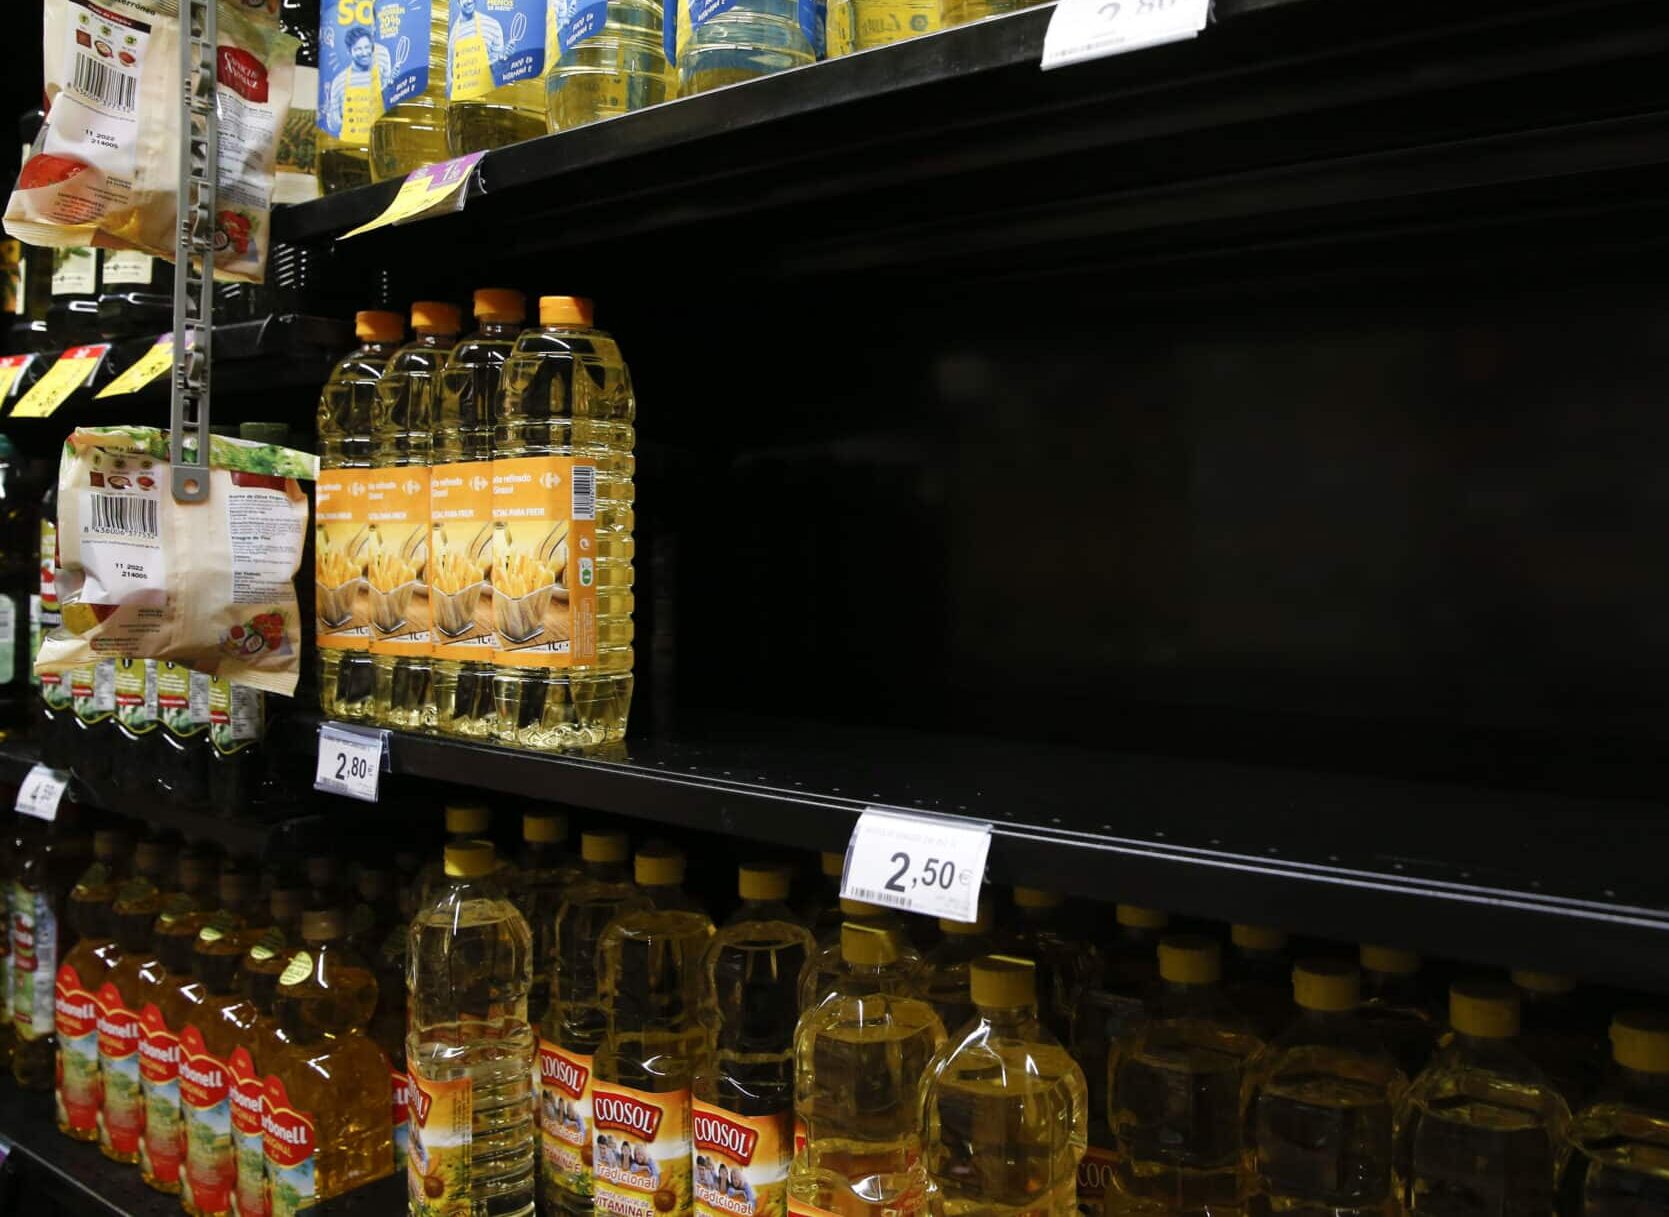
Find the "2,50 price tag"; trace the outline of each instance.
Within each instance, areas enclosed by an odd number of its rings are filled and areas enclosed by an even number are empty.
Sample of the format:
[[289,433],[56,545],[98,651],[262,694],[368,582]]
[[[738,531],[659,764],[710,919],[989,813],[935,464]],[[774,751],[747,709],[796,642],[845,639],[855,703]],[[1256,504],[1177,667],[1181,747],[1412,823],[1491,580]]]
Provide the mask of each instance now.
[[19,787],[14,806],[14,811],[49,821],[55,820],[59,804],[70,780],[70,774],[36,763],[30,770]]
[[985,823],[968,823],[869,809],[862,814],[849,841],[840,893],[842,897],[952,920],[971,922],[977,919],[979,894],[990,844],[991,826]]
[[388,739],[387,730],[361,730],[327,723],[320,726],[318,762],[315,778],[315,789],[371,802],[377,802],[381,774],[386,766]]

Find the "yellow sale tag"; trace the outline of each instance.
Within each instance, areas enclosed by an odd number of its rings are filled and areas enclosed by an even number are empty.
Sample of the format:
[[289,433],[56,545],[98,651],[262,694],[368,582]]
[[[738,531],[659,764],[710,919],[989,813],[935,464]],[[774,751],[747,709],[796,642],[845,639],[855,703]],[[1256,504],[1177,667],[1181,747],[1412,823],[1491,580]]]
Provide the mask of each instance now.
[[26,355],[15,355],[0,358],[0,400],[10,396],[18,377],[30,357]]
[[106,343],[66,349],[58,360],[24,396],[10,415],[14,418],[48,418],[78,389],[84,385],[110,349],[110,344]]
[[422,167],[411,172],[402,184],[395,198],[384,211],[373,220],[344,234],[344,238],[362,234],[383,227],[401,223],[440,210],[456,211],[462,207],[467,183],[475,166],[484,154],[479,152]]
[[171,334],[164,334],[158,341],[95,396],[96,400],[137,392],[170,370],[173,365],[173,342]]

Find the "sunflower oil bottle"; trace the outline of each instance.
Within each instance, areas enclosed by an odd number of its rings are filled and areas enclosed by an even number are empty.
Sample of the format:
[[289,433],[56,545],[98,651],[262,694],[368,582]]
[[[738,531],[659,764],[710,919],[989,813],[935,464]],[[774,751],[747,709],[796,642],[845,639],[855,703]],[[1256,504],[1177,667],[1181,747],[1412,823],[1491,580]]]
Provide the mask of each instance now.
[[499,741],[541,750],[618,742],[625,734],[633,683],[633,537],[635,403],[629,373],[613,338],[593,326],[590,300],[549,295],[540,299],[540,327],[522,332],[503,368],[494,447],[494,612],[499,648],[495,655],[494,697]]
[[525,301],[520,291],[481,289],[474,293],[474,313],[479,329],[454,346],[441,371],[434,417],[429,591],[433,620],[433,673],[434,725],[442,734],[485,739],[493,733],[492,660],[497,641],[493,628],[493,515],[492,491],[493,413],[503,364],[526,317]]
[[1035,961],[1041,1016],[1059,1041],[1069,1041],[1073,1014],[1084,991],[1101,982],[1102,962],[1098,949],[1075,931],[1063,898],[1057,893],[1029,887],[1015,887],[1012,892],[1015,915],[1012,954]]
[[1604,1073],[1605,1055],[1600,1039],[1589,1031],[1589,1018],[1573,977],[1561,974],[1519,969],[1511,972],[1511,981],[1520,994],[1521,1012],[1520,1050],[1548,1076],[1573,1110],[1585,1105],[1597,1091]]
[[598,966],[598,945],[604,929],[618,913],[642,908],[645,902],[626,868],[630,848],[625,833],[589,831],[581,834],[582,874],[568,887],[556,917],[551,1000],[539,1028],[540,1132],[539,1208],[546,1213],[565,1213],[578,1217],[592,1213],[592,1092],[596,1058],[608,1026]]
[[806,918],[818,943],[825,944],[838,938],[840,926],[845,919],[840,907],[840,888],[844,870],[845,854],[837,851],[822,851],[819,855],[819,882],[816,887],[814,896],[806,905]]
[[457,340],[460,326],[458,310],[451,304],[426,301],[413,304],[410,318],[415,337],[392,356],[378,385],[372,419],[371,452],[366,497],[373,535],[366,567],[370,601],[374,718],[383,725],[411,730],[433,727],[431,598],[430,589],[430,482],[434,416],[440,370]]
[[1571,1137],[1574,1148],[1562,1182],[1560,1212],[1571,1217],[1642,1217],[1669,1211],[1669,1023],[1662,1015],[1627,1011],[1614,1017],[1610,1029],[1613,1066],[1597,1099],[1574,1118]]
[[671,0],[665,20],[664,51],[669,67],[675,72],[678,96],[688,96],[808,64],[822,57],[824,49],[824,6],[805,0],[740,0],[729,6],[698,5],[688,0]]
[[827,51],[830,58],[889,44],[939,29],[941,24],[941,0],[832,0],[827,11]]
[[1508,985],[1464,980],[1451,986],[1449,1016],[1452,1034],[1405,1093],[1396,1115],[1396,1191],[1409,1217],[1471,1217],[1484,1212],[1496,1217],[1541,1217],[1554,1211],[1554,1187],[1567,1153],[1570,1116],[1567,1104],[1547,1078],[1516,1046],[1520,1015],[1518,991]]
[[655,0],[553,0],[548,35],[549,70],[545,79],[545,109],[549,130],[559,131],[658,104],[671,96],[663,32],[663,5]]
[[156,879],[159,865],[168,861],[165,849],[156,841],[141,841],[135,851],[135,874],[118,887],[112,907],[113,927],[120,955],[99,991],[98,1054],[103,1097],[99,1128],[100,1150],[107,1158],[124,1163],[138,1163],[147,1118],[142,1077],[144,1032],[140,1016],[143,1005],[143,974],[161,968],[154,951],[154,923],[162,908],[163,893]]
[[374,182],[402,178],[415,169],[449,158],[447,130],[447,62],[448,0],[405,0],[387,21],[378,20],[376,59],[389,65],[389,73],[382,81],[382,112],[372,120],[369,136],[370,175]]
[[567,818],[559,813],[529,812],[522,816],[522,848],[511,878],[510,897],[529,924],[533,939],[533,975],[529,998],[529,1021],[535,1026],[541,1025],[550,1000],[550,987],[554,967],[556,919],[568,887],[581,876],[578,861],[563,847],[567,836]]
[[1078,1165],[1085,1151],[1088,1116],[1087,1086],[1081,1069],[1039,1020],[1035,968],[1031,960],[987,954],[971,965],[971,988],[976,1018],[946,1041],[927,1066],[922,1085],[923,1162],[934,1192],[934,1208],[948,1217],[1008,1217],[1021,1214],[1075,1217]]
[[125,834],[106,829],[94,835],[94,861],[69,892],[66,919],[77,942],[64,956],[56,971],[54,995],[57,1060],[55,1076],[55,1113],[58,1130],[75,1140],[98,1141],[102,1097],[99,1044],[100,1006],[98,996],[121,956],[114,935],[112,907],[127,843]]
[[919,1092],[927,1064],[945,1041],[945,1030],[931,1007],[917,995],[916,968],[903,959],[899,937],[880,927],[848,922],[840,931],[844,968],[827,1000],[802,1012],[795,1034],[795,1111],[803,1127],[804,1145],[795,1157],[790,1176],[790,1212],[797,1214],[819,1211],[851,1217],[879,1217],[924,1212],[928,1179],[923,1166]]
[[939,926],[944,938],[924,955],[922,973],[922,994],[939,1016],[948,1033],[955,1033],[974,1016],[975,1008],[971,993],[971,965],[975,959],[1000,951],[993,930],[993,914],[988,901],[981,900],[975,922],[961,922],[946,918],[939,918]]
[[275,1002],[278,983],[292,956],[301,946],[300,930],[302,917],[308,902],[307,890],[291,883],[279,883],[269,893],[266,927],[249,941],[241,962],[242,986],[259,1011],[270,1013]]
[[1267,1041],[1283,1030],[1292,1016],[1291,997],[1292,991],[1291,962],[1287,954],[1288,935],[1284,931],[1266,926],[1238,923],[1231,926],[1231,950],[1228,965],[1227,993],[1230,999],[1248,1019],[1259,1036]]
[[1331,959],[1302,960],[1293,967],[1292,994],[1299,1014],[1254,1062],[1243,1087],[1246,1169],[1256,1206],[1273,1214],[1329,1212],[1339,1217],[1397,1217],[1399,1210],[1393,1187],[1393,1117],[1408,1080],[1369,1023],[1359,1016],[1360,976],[1355,967]]
[[445,0],[448,13],[447,62],[447,133],[450,156],[457,157],[546,134],[545,95],[547,0]]
[[404,319],[390,311],[357,312],[354,325],[361,345],[334,367],[322,390],[316,414],[320,471],[316,485],[315,532],[316,642],[319,653],[318,681],[321,709],[326,716],[347,721],[365,721],[372,713],[371,625],[366,566],[371,556],[372,535],[365,490],[369,474],[372,421],[378,384],[404,333]]
[[329,3],[320,5],[317,98],[315,115],[318,183],[325,194],[370,183],[371,179],[369,144],[372,126],[383,110],[384,85],[395,82],[390,51],[377,40],[373,6],[365,3]]
[[11,942],[11,902],[20,858],[27,846],[26,826],[39,823],[34,818],[13,812],[11,824],[0,836],[0,914],[6,919],[0,930],[0,1068],[9,1069],[16,1040],[16,1034],[12,1008],[13,976]]
[[837,904],[846,918],[839,933],[819,946],[802,972],[799,981],[800,1009],[804,1011],[820,1003],[837,990],[839,977],[846,971],[844,925],[859,924],[889,933],[896,941],[896,969],[911,976],[919,991],[923,983],[923,958],[909,940],[904,919],[894,910],[843,897]]
[[[491,830],[491,811],[484,803],[446,803],[443,813],[447,844],[463,844],[479,839],[486,839]],[[418,902],[425,903],[434,891],[447,883],[443,856],[425,863],[419,871],[416,887]]]
[[1358,957],[1362,975],[1362,1003],[1360,1015],[1373,1026],[1408,1078],[1415,1078],[1429,1061],[1437,1043],[1437,1028],[1419,981],[1421,957],[1413,951],[1380,945],[1361,944]]
[[[54,768],[69,769],[74,757],[72,684],[69,673],[41,674],[38,724],[43,762]],[[57,554],[57,476],[49,476],[41,504],[39,548],[40,574],[40,627],[43,635],[62,624],[61,607],[56,588]]]
[[1020,11],[1035,4],[1039,0],[941,0],[941,15],[940,28],[946,28],[984,18]]
[[1116,1149],[1111,1187],[1106,1194],[1108,1214],[1150,1212],[1197,1214],[1239,1209],[1244,1198],[1240,1096],[1248,1062],[1264,1046],[1221,990],[1221,957],[1217,942],[1194,934],[1162,938],[1158,951],[1160,981],[1144,1019],[1131,1034],[1113,1044],[1109,1054],[1109,1119]]
[[52,1088],[56,1071],[55,989],[68,895],[91,859],[91,841],[82,826],[81,809],[66,798],[59,806],[57,816],[45,832],[34,838],[22,859],[12,895],[13,1018],[17,1037],[12,1060],[13,1079],[23,1088],[45,1091]]
[[445,846],[445,880],[410,924],[407,954],[408,1027],[405,1056],[414,1096],[407,1159],[411,1213],[476,1212],[531,1217],[535,1207],[535,1144],[533,1129],[532,1073],[536,1056],[534,1034],[527,1020],[527,997],[532,975],[532,936],[498,877],[492,845],[478,841]]

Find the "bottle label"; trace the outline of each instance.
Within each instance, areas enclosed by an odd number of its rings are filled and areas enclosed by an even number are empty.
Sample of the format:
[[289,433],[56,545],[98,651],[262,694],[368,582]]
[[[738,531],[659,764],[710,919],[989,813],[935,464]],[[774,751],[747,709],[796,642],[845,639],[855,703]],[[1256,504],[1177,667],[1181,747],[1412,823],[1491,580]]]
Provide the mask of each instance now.
[[236,1179],[236,1160],[232,1137],[231,1077],[226,1065],[209,1052],[199,1028],[187,1023],[179,1038],[179,1089],[186,1146],[181,1195],[191,1207],[204,1212],[228,1211]]
[[495,88],[543,75],[545,58],[545,0],[448,0],[447,95],[451,101],[469,100],[485,96]]
[[115,710],[115,660],[102,660],[95,664],[71,669],[68,674],[73,708],[77,717],[88,724],[100,722],[112,716]]
[[85,247],[52,248],[51,292],[54,296],[95,294],[98,289],[98,254],[94,249]]
[[593,1151],[592,1162],[594,1206],[597,1213],[618,1217],[674,1217],[691,1213],[690,1091],[647,1092],[596,1080],[592,1094]]
[[788,1203],[788,1211],[789,1217],[840,1217],[840,1215],[826,1209],[795,1199],[791,1197]]
[[133,734],[144,735],[155,729],[158,724],[159,693],[156,668],[151,660],[124,658],[115,661],[114,692],[117,719]]
[[[39,651],[42,634],[42,623],[41,602],[38,594],[31,594],[29,598],[29,627],[28,658],[31,663]],[[30,676],[31,685],[38,687],[40,683],[40,677],[31,667]]]
[[[374,10],[370,0],[339,2],[321,5],[316,122],[317,128],[349,145],[366,145],[372,123],[383,111],[384,84],[394,79],[389,46],[380,41],[373,24]],[[376,17],[377,24],[392,24],[398,30],[399,16]],[[417,46],[427,48],[426,34]]]
[[487,461],[435,465],[431,472],[431,532],[429,581],[435,658],[490,662],[497,640],[493,630],[493,583],[492,465]]
[[55,1096],[57,1118],[61,1128],[82,1132],[97,1131],[100,1102],[99,1043],[100,1008],[97,999],[85,987],[76,969],[66,963],[57,970],[55,986],[55,1028],[58,1039]]
[[[161,661],[156,666],[157,714],[163,728],[171,735],[183,739],[198,735],[207,729],[209,716],[206,701],[211,682],[206,675],[194,673],[182,665],[169,661]],[[205,701],[200,719],[193,703],[193,678],[200,675]]]
[[104,283],[106,287],[125,285],[149,285],[152,278],[153,258],[143,253],[129,250],[105,251],[103,267]]
[[295,65],[290,105],[279,130],[274,170],[273,204],[306,202],[319,196],[319,188],[315,170],[317,151],[317,129],[314,102],[320,91],[318,68],[299,64]]
[[265,698],[262,690],[214,677],[209,688],[209,732],[212,745],[221,755],[230,755],[248,747],[261,739],[265,730]]
[[592,1127],[591,1114],[593,1057],[568,1051],[541,1038],[538,1048],[538,1108],[541,1148],[541,1172],[549,1186],[589,1195]]
[[102,1110],[99,1124],[101,1145],[112,1152],[127,1156],[138,1153],[145,1122],[139,1048],[143,1033],[139,1017],[127,1008],[119,992],[112,983],[106,982],[100,987],[97,1033],[98,1060],[102,1084]]
[[57,532],[55,519],[43,515],[40,526],[40,592],[43,613],[58,614],[60,609],[56,588],[56,544]]
[[366,485],[367,516],[375,531],[367,549],[366,571],[371,625],[371,651],[385,655],[428,656],[431,638],[426,572],[429,537],[430,469],[410,466],[368,470]]
[[46,895],[32,890],[19,883],[13,889],[12,941],[14,976],[13,1009],[14,1026],[20,1038],[31,1041],[53,1035],[55,1026],[55,1003],[54,980],[57,967],[57,927],[56,916]]
[[9,683],[16,673],[17,651],[16,643],[18,627],[21,620],[16,599],[7,595],[0,594],[0,683]]
[[417,1217],[467,1217],[471,1211],[470,1153],[473,1113],[473,1090],[468,1076],[442,1081],[426,1078],[414,1068],[410,1070],[410,1108],[407,1167],[410,1212]]
[[1111,1186],[1116,1155],[1112,1149],[1092,1144],[1087,1147],[1084,1157],[1080,1160],[1077,1173],[1077,1192],[1078,1206],[1081,1217],[1102,1217],[1105,1197]]
[[701,1217],[786,1217],[788,1173],[793,1154],[793,1114],[788,1110],[765,1116],[742,1116],[696,1098],[692,1100],[693,1180],[694,1211]]
[[429,54],[432,0],[379,0],[375,7],[376,37],[375,61],[378,66],[387,65],[386,74],[380,78],[383,111],[426,92],[429,86]]
[[267,1206],[262,1118],[263,1081],[256,1071],[248,1049],[240,1045],[232,1053],[227,1063],[230,1079],[230,1117],[235,1160],[235,1189],[232,1196],[232,1208],[237,1217],[266,1217]]
[[144,1131],[140,1145],[140,1159],[144,1176],[166,1184],[178,1183],[184,1154],[184,1132],[180,1108],[179,1067],[179,1039],[169,1028],[155,1003],[147,1003],[141,1008],[140,1075],[145,1111]]
[[264,1082],[262,1106],[263,1147],[270,1190],[268,1194],[271,1217],[291,1217],[313,1207],[315,1194],[315,1126],[311,1115],[297,1110],[291,1103],[282,1080],[269,1074]]
[[564,456],[497,459],[492,462],[494,536],[493,605],[499,644],[495,661],[516,666],[558,668],[596,663],[595,518],[596,468]]
[[391,1069],[392,1106],[391,1115],[395,1170],[402,1171],[406,1170],[409,1138],[411,1083],[407,1074],[397,1069]]
[[366,469],[321,469],[315,486],[315,568],[317,645],[324,648],[365,650],[370,640],[370,606],[365,567],[372,547],[366,515]]
[[[677,66],[686,54],[693,32],[735,6],[738,0],[668,0],[663,20],[663,50],[669,66]],[[796,0],[795,12],[802,36],[820,58],[824,44],[824,19],[825,5],[819,0]],[[732,55],[732,62],[744,67],[748,61],[744,52]]]

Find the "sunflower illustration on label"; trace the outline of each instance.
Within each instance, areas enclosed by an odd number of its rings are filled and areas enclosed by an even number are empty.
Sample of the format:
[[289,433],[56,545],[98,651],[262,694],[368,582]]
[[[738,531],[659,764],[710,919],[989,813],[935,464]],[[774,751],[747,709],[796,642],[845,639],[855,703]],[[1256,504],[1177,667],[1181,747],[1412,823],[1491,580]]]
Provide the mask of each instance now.
[[145,1114],[141,1075],[140,1044],[143,1034],[139,1016],[127,1007],[115,985],[107,982],[100,987],[97,1040],[103,1102],[99,1125],[101,1146],[111,1155],[131,1162],[138,1153],[145,1124]]
[[99,1006],[93,994],[87,991],[76,969],[67,963],[58,968],[54,990],[55,1028],[58,1039],[58,1056],[55,1099],[59,1127],[67,1131],[92,1134],[97,1128],[101,1102],[98,1042]]
[[594,1081],[592,1093],[592,1168],[595,1211],[615,1217],[681,1217],[691,1212],[690,1091],[646,1092],[611,1083]]
[[409,1124],[407,1155],[409,1210],[415,1217],[469,1217],[472,1208],[469,1196],[473,1090],[468,1076],[443,1081],[427,1078],[415,1066],[410,1069]]
[[692,1101],[693,1177],[694,1210],[701,1217],[787,1217],[787,1180],[792,1157],[793,1119],[789,1109],[766,1115],[741,1115],[698,1099]]
[[566,1051],[543,1039],[538,1047],[538,1116],[541,1146],[540,1170],[549,1186],[558,1186],[581,1195],[590,1194],[592,1125],[591,1112],[592,1056]]
[[275,1075],[268,1075],[263,1086],[262,1113],[263,1146],[269,1186],[268,1196],[272,1217],[292,1217],[315,1206],[315,1125],[311,1115],[297,1110],[291,1102],[283,1081]]

